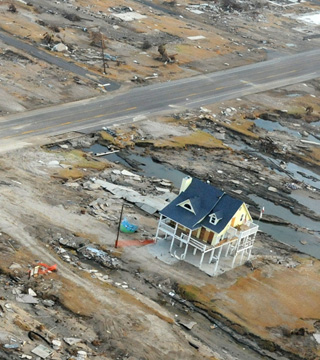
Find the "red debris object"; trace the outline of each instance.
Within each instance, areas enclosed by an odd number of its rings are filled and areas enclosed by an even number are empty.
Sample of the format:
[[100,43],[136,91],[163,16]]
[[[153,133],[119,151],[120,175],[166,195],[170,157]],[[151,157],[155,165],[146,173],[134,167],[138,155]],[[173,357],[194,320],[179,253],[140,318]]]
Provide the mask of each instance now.
[[118,247],[139,246],[142,246],[152,244],[156,242],[154,239],[144,239],[142,240],[119,240],[118,243]]
[[36,277],[39,275],[46,274],[50,272],[56,272],[57,270],[57,264],[50,266],[48,264],[42,263],[38,263],[38,264],[34,266],[30,271],[29,269],[29,278],[32,277]]

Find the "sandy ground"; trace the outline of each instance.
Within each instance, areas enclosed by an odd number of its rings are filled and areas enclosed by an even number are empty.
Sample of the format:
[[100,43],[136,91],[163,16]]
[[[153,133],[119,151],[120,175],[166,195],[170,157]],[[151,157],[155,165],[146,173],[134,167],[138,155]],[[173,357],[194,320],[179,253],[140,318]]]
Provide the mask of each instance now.
[[[58,276],[52,280],[72,283],[73,290],[65,288],[63,294],[55,293],[64,302],[63,298],[70,298],[72,310],[76,312],[79,305],[80,314],[82,309],[87,316],[94,317],[96,330],[104,328],[109,329],[110,335],[118,344],[117,337],[122,338],[123,345],[117,344],[118,350],[124,346],[124,336],[127,340],[125,345],[129,354],[141,359],[142,353],[149,359],[167,356],[175,358],[179,354],[183,353],[186,358],[194,359],[199,358],[210,358],[212,354],[209,349],[204,348],[199,352],[187,345],[187,340],[181,331],[172,325],[173,321],[171,314],[148,299],[134,292],[118,290],[112,286],[101,285],[91,281],[60,260],[41,243],[44,239],[36,235],[44,234],[48,231],[52,233],[60,229],[72,233],[77,233],[101,241],[106,245],[105,239],[109,239],[108,243],[113,242],[114,234],[102,223],[87,215],[76,214],[73,209],[63,210],[69,200],[75,201],[74,194],[64,187],[57,191],[56,186],[61,187],[54,181],[48,189],[48,177],[40,174],[31,163],[19,171],[16,166],[11,163],[14,176],[9,175],[11,170],[6,168],[7,177],[2,177],[2,181],[9,181],[8,185],[3,185],[1,197],[3,214],[1,222],[1,228],[2,232],[17,240],[19,244],[20,263],[24,270],[23,282],[27,281],[27,269],[26,265],[38,259],[49,264],[56,263],[58,267]],[[35,163],[50,160],[50,155],[34,150],[24,151],[24,156],[33,158]],[[11,260],[2,259],[0,267],[5,268],[19,254],[12,254]],[[82,293],[87,295],[81,299],[77,297],[78,287]],[[37,188],[32,187],[36,176],[38,184]],[[94,296],[95,305],[91,302]],[[140,338],[144,338],[143,345]]]
[[[0,313],[3,322],[0,326],[1,345],[19,341],[19,350],[0,348],[0,357],[11,360],[28,353],[43,340],[32,341],[28,336],[28,331],[36,331],[51,340],[74,336],[82,339],[77,345],[71,346],[63,342],[50,359],[76,358],[78,350],[84,350],[91,359],[238,359],[254,360],[263,357],[247,349],[256,346],[265,349],[272,358],[316,359],[320,354],[314,335],[319,333],[319,308],[318,303],[319,261],[286,248],[263,236],[258,240],[252,267],[243,266],[216,278],[211,278],[191,265],[181,262],[170,266],[155,258],[147,247],[114,248],[121,202],[100,189],[89,190],[83,184],[91,178],[99,176],[112,177],[112,169],[122,166],[98,162],[78,153],[69,153],[71,140],[67,149],[50,151],[36,147],[28,147],[1,154],[0,209],[0,282],[1,286]],[[224,9],[219,5],[212,11],[197,15],[186,9],[190,2],[184,2],[172,7],[157,1],[144,5],[130,0],[125,4],[146,17],[130,22],[123,22],[113,16],[110,7],[119,5],[116,1],[56,2],[32,0],[29,4],[14,2],[19,12],[8,12],[8,1],[0,4],[1,28],[46,51],[42,39],[46,32],[53,36],[53,44],[62,42],[68,46],[68,51],[55,54],[61,58],[87,68],[99,75],[102,71],[100,30],[103,35],[106,53],[117,57],[118,62],[109,61],[107,76],[121,84],[121,91],[129,87],[180,78],[264,60],[278,55],[311,49],[318,45],[318,38],[303,39],[316,33],[317,27],[296,20],[296,16],[318,10],[318,5],[310,2],[287,4],[250,4],[244,9]],[[259,150],[260,141],[271,135],[254,127],[253,120],[266,111],[276,117],[278,110],[285,111],[277,121],[290,129],[300,128],[312,135],[318,135],[317,127],[311,125],[319,119],[319,89],[318,80],[249,97],[240,101],[214,105],[201,113],[149,120],[138,124],[129,137],[146,146],[144,153],[232,191],[236,174],[248,179],[248,183],[240,187],[242,197],[252,193],[266,194],[267,186],[280,187],[277,194],[267,193],[272,201],[284,201],[288,208],[292,205],[285,196],[285,181],[253,156],[229,149],[223,142],[243,141]],[[0,115],[96,96],[106,92],[95,81],[82,78],[44,62],[6,44],[0,42]],[[276,147],[286,143],[288,152],[276,154],[285,161],[298,160],[316,171],[319,167],[319,149],[310,145],[296,151],[300,141],[278,131],[273,137]],[[79,240],[105,250],[120,267],[116,269],[101,266],[94,262],[81,259],[73,249],[60,245],[61,238]],[[126,211],[138,219],[143,230],[137,235],[149,238],[154,236],[157,220],[135,208]],[[28,280],[28,270],[39,261],[58,265],[58,272]],[[248,347],[244,349],[212,329],[214,318]],[[108,204],[104,210],[108,218],[93,217],[89,203],[103,198]],[[18,292],[26,293],[29,287],[37,292],[39,305],[18,303]],[[140,185],[123,178],[113,178],[120,184],[155,191],[155,185],[145,178]],[[158,60],[158,47],[165,43],[168,54],[176,57],[176,63],[165,63]],[[198,322],[193,331],[187,331],[179,325],[179,318]],[[173,290],[188,301],[181,303],[167,295]],[[79,16],[78,22],[64,17],[71,13]],[[302,190],[309,196],[319,196],[306,187]],[[211,316],[210,320],[201,317],[199,310]],[[45,304],[44,299],[54,301],[53,308]],[[306,211],[298,204],[294,204],[295,211]],[[223,170],[223,175],[213,176],[218,168]],[[306,106],[311,106],[313,111],[307,117]],[[203,36],[193,41],[190,36]],[[151,47],[142,48],[146,41]]]
[[[53,284],[51,290],[39,293],[40,302],[49,297],[55,301],[55,318],[68,315],[70,322],[65,327],[50,331],[51,322],[42,321],[42,333],[56,339],[73,334],[81,337],[89,357],[96,355],[102,359],[116,356],[153,359],[184,357],[188,359],[229,359],[234,348],[226,346],[227,354],[206,340],[212,330],[195,327],[194,331],[187,333],[177,325],[177,310],[169,306],[168,292],[174,290],[196,307],[205,311],[247,341],[252,340],[271,354],[276,359],[281,357],[273,351],[281,349],[285,357],[290,353],[298,353],[306,359],[311,359],[320,352],[313,336],[318,330],[317,288],[319,260],[295,253],[262,237],[257,243],[251,267],[242,266],[213,279],[183,261],[172,265],[161,262],[147,247],[126,247],[116,251],[114,247],[121,202],[101,189],[89,190],[85,184],[93,177],[111,178],[114,182],[150,192],[155,191],[155,185],[147,179],[142,178],[142,183],[114,175],[112,170],[123,167],[103,161],[98,162],[73,150],[71,144],[85,144],[95,139],[68,140],[67,147],[48,150],[35,147],[21,149],[1,157],[1,209],[0,226],[2,235],[1,270],[22,279],[6,288],[4,300],[10,303],[25,325],[17,328],[15,317],[3,311],[10,334],[23,340],[27,338],[27,329],[35,329],[35,318],[32,305],[27,316],[8,290],[21,287],[24,292],[29,286],[37,291],[42,282]],[[178,166],[186,166],[205,176],[210,170],[204,154],[218,161],[228,153],[229,161],[237,161],[238,154],[232,154],[228,148],[216,149],[216,145],[209,147],[207,137],[201,137],[191,117],[174,122],[170,117],[135,124],[128,137],[124,129],[118,128],[124,146],[126,139],[155,142],[155,147],[144,152]],[[104,249],[120,261],[120,270],[113,270],[94,266],[94,262],[84,263],[66,248],[71,260],[63,256],[60,238],[67,239],[76,238]],[[125,209],[126,216],[133,216],[140,222],[140,232],[134,237],[153,238],[158,220],[135,208]],[[28,268],[38,260],[58,266],[58,273],[30,281],[27,277]],[[89,206],[95,199],[104,199],[106,219],[94,216]],[[244,126],[226,127],[224,131],[237,131],[238,136],[251,133],[244,119]],[[29,354],[34,345],[29,341],[20,349]],[[232,168],[221,162],[220,167],[232,177]],[[59,352],[64,355],[71,349],[64,343]],[[275,175],[264,170],[264,175],[271,182]],[[21,268],[13,271],[8,268],[17,262]],[[81,332],[81,324],[89,328],[89,333]],[[247,175],[254,184],[254,173],[249,174],[247,165]],[[205,319],[199,320],[199,327],[205,326]],[[76,319],[73,314],[78,313],[83,317]],[[188,321],[195,317],[184,314]],[[100,280],[102,275],[107,275],[105,281]],[[199,127],[203,120],[200,114]],[[221,121],[218,115],[214,122]],[[172,150],[166,150],[167,143]],[[192,158],[193,165],[188,164]]]
[[[118,82],[123,90],[133,86],[155,82],[161,82],[242,65],[267,59],[278,55],[311,49],[317,46],[316,28],[315,24],[298,21],[298,16],[305,13],[307,8],[315,13],[318,7],[312,3],[293,3],[289,6],[268,2],[242,4],[237,8],[226,9],[220,4],[212,5],[214,9],[204,9],[200,15],[190,11],[190,2],[183,2],[174,7],[158,2],[147,2],[148,7],[133,1],[126,2],[126,6],[130,7],[137,13],[144,16],[141,20],[123,21],[116,17],[118,3],[113,1],[104,2],[93,0],[89,3],[80,1],[63,3],[32,0],[27,5],[22,2],[15,1],[16,12],[8,11],[9,3],[4,1],[0,5],[0,17],[2,29],[44,51],[48,51],[66,61],[72,62],[90,70],[98,76],[102,74],[103,68],[101,57],[101,38],[104,38],[104,52],[109,55],[115,57],[117,61],[108,61],[106,72],[109,79]],[[68,72],[35,58],[24,52],[0,42],[1,90],[0,111],[4,114],[92,97],[104,93],[109,90],[98,86],[96,82]],[[165,43],[168,55],[175,55],[176,61],[172,63],[165,63],[158,60],[158,47]],[[53,46],[60,43],[66,44],[68,50],[62,53],[49,51]],[[53,39],[49,45],[43,39],[46,33]],[[311,36],[308,42],[305,36]]]

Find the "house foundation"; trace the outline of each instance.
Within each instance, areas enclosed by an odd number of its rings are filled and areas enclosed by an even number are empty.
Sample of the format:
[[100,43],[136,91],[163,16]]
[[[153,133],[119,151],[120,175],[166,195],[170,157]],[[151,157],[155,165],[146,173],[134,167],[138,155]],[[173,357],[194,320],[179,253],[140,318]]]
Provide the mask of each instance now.
[[170,255],[176,259],[189,262],[196,266],[201,270],[205,267],[207,273],[212,276],[219,275],[221,268],[228,270],[240,265],[250,259],[257,231],[259,226],[250,221],[246,222],[243,226],[238,229],[230,227],[224,237],[214,246],[192,236],[192,230],[185,228],[182,230],[176,222],[165,216],[161,215],[158,225],[156,235],[156,241],[168,241]]

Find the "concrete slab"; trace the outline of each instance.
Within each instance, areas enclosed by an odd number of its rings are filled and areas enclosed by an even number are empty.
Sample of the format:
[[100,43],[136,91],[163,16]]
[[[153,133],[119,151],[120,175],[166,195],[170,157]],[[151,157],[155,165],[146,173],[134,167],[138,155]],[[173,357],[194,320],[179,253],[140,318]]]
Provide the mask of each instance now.
[[42,345],[39,345],[31,351],[34,354],[38,356],[43,359],[45,359],[50,356],[53,352],[52,350]]
[[205,36],[199,35],[197,36],[192,36],[188,37],[189,40],[193,40],[193,41],[197,40],[201,40],[207,38]]
[[[139,207],[151,214],[152,214],[163,209],[169,203],[164,199],[157,196],[145,196],[134,190],[124,186],[116,185],[106,181],[98,179],[94,179],[94,184],[98,185],[115,195],[116,197],[124,199],[132,203],[134,203]],[[166,197],[170,197],[169,192]]]
[[[185,260],[180,260],[181,256],[185,250],[185,245],[179,246],[178,241],[175,242],[171,252],[176,256],[171,256],[170,251],[171,238],[169,236],[167,239],[163,239],[159,240],[153,245],[148,246],[148,249],[151,254],[158,259],[169,265],[173,265],[180,261],[184,261],[196,267],[200,270],[206,273],[211,276],[216,276],[221,274],[232,269],[233,256],[224,257],[226,251],[226,247],[223,247],[223,250],[221,256],[216,274],[214,272],[215,268],[215,264],[214,260],[209,264],[210,257],[210,253],[205,254],[202,265],[201,269],[199,269],[201,258],[201,252],[197,251],[195,255],[193,254],[194,248],[189,245],[186,255]],[[238,254],[234,267],[240,266],[240,257]],[[216,254],[218,251],[216,249]]]
[[139,13],[135,12],[128,12],[126,13],[118,13],[120,14],[113,13],[112,15],[118,18],[119,18],[124,21],[129,21],[138,20],[148,17],[145,15],[143,15]]

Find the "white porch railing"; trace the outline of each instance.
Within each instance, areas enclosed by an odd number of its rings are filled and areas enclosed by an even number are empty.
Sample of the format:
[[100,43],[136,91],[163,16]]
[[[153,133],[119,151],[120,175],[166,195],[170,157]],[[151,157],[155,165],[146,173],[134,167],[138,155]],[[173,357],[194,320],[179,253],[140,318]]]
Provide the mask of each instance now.
[[235,228],[234,227],[230,227],[227,232],[229,238],[230,237],[236,237],[240,239],[247,237],[254,234],[258,231],[259,226],[250,221],[248,221],[245,225],[249,227],[249,229],[243,231],[239,231]]
[[173,236],[175,231],[175,228],[171,226],[164,222],[161,222],[160,225],[159,229],[164,232],[168,234],[169,235]]
[[200,250],[202,252],[206,252],[206,251],[208,247],[207,245],[203,244],[200,242],[192,238],[190,238],[189,244],[198,250]]

